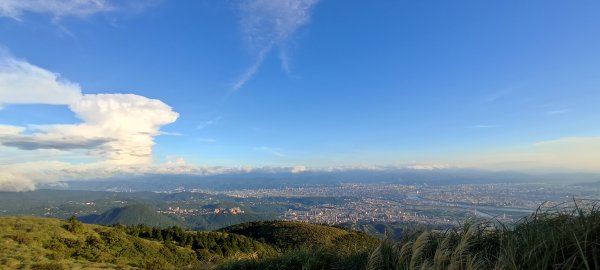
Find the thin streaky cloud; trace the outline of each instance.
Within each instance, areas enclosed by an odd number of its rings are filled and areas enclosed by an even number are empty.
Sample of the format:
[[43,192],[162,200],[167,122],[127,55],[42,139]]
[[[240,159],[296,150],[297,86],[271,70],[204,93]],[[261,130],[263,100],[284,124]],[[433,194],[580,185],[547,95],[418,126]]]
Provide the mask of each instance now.
[[[146,0],[142,1],[136,0],[0,0],[0,17],[7,17],[18,21],[22,21],[26,14],[31,13],[49,15],[55,23],[65,17],[86,17],[101,13],[124,11],[136,13],[158,4],[163,0]],[[65,31],[69,34],[67,29],[60,29]]]
[[485,98],[485,101],[488,102],[494,102],[505,97],[509,95],[513,92],[513,88],[508,88],[503,90],[502,90],[494,93]]
[[474,125],[469,128],[481,128],[479,129],[493,128],[497,127],[497,125]]
[[216,142],[216,139],[212,138],[196,138],[195,141],[203,143],[212,143]]
[[248,80],[249,80],[255,75],[263,61],[264,61],[265,56],[270,49],[270,46],[269,48],[264,50],[260,52],[256,60],[240,77],[233,86],[232,91],[236,92],[244,86]]
[[571,111],[570,109],[558,109],[560,110],[555,110],[547,111],[546,114],[551,115],[556,115],[563,114],[567,113]]
[[68,16],[85,16],[97,13],[110,11],[114,9],[113,5],[109,1],[103,0],[2,0],[0,3],[0,16],[12,18],[16,20],[22,20],[22,16],[26,13],[33,13],[48,14],[55,18],[58,18]]
[[216,118],[205,121],[201,123],[196,126],[196,129],[203,129],[213,125],[219,122],[221,118],[222,117],[216,117]]
[[278,157],[284,157],[286,156],[281,149],[267,146],[261,146],[259,147],[255,147],[254,150],[266,152]]
[[279,48],[282,68],[288,74],[290,70],[290,58],[287,52],[287,44],[296,31],[303,26],[309,23],[312,9],[320,0],[280,0],[276,1],[268,0],[249,0],[242,2],[240,9],[241,13],[240,22],[245,41],[249,49],[255,55],[255,61],[242,75],[233,86],[233,91],[236,91],[243,87],[257,72],[268,53],[275,47]]

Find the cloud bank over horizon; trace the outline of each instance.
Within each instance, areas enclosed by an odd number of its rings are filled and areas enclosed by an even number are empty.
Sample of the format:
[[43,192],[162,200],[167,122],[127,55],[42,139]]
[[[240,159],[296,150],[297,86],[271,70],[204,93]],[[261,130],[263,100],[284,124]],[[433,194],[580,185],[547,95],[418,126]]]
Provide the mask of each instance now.
[[[572,172],[600,173],[600,129],[597,124],[600,114],[600,78],[592,71],[599,70],[598,40],[592,37],[600,18],[586,5],[561,4],[548,6],[547,12],[520,12],[512,19],[483,5],[460,3],[424,7],[419,1],[371,4],[314,0],[164,1],[160,0],[0,0],[0,36],[5,37],[0,46],[0,190],[22,191],[70,181],[158,174],[297,173],[401,169],[421,171],[468,169],[546,174]],[[142,15],[145,8],[160,3],[161,7]],[[16,57],[2,49],[4,45],[15,49]],[[578,12],[565,17],[564,8]],[[507,4],[505,8],[520,8],[524,6]],[[531,22],[530,27],[522,27],[523,20]],[[445,27],[451,19],[454,27]]]
[[[121,175],[177,174],[205,175],[231,173],[254,173],[277,172],[300,173],[313,171],[330,172],[345,170],[391,170],[398,169],[421,170],[438,170],[462,168],[507,169],[518,169],[526,171],[545,170],[555,171],[565,169],[598,172],[600,165],[600,137],[573,137],[535,143],[526,148],[501,151],[475,153],[458,158],[440,159],[436,162],[427,161],[413,162],[398,161],[394,163],[401,165],[361,164],[349,167],[339,164],[273,166],[204,166],[186,163],[182,158],[159,164],[153,162],[154,138],[162,134],[161,127],[175,122],[179,116],[170,106],[159,100],[132,94],[85,94],[79,84],[68,80],[60,75],[3,52],[0,58],[0,104],[11,106],[26,104],[58,105],[67,107],[80,122],[67,124],[61,123],[38,125],[15,125],[0,123],[0,191],[31,191],[41,184],[62,183],[66,181],[109,178]],[[255,148],[279,156],[284,156],[279,150],[267,147]]]

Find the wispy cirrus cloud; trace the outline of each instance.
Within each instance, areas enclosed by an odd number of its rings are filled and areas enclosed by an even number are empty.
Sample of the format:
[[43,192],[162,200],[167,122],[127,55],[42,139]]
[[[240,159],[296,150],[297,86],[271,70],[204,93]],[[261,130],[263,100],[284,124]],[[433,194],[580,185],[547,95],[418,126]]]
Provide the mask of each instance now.
[[243,73],[233,86],[233,90],[236,91],[243,87],[256,73],[259,69],[266,56],[274,48],[278,48],[282,67],[287,72],[289,72],[289,64],[290,58],[287,52],[287,44],[296,31],[303,26],[309,23],[312,10],[319,0],[248,0],[242,2],[240,9],[241,13],[240,18],[240,22],[245,41],[248,47],[255,57],[254,63]]
[[480,125],[476,125],[470,126],[470,128],[483,129],[495,128],[498,126],[496,125],[492,125],[482,124],[478,124]]
[[195,141],[203,143],[212,143],[216,142],[216,139],[212,138],[196,138]]
[[195,127],[198,129],[203,129],[218,123],[221,119],[221,117],[217,117],[212,119],[204,121],[200,123]]
[[261,146],[257,147],[254,147],[254,150],[266,152],[278,157],[283,157],[287,156],[283,153],[282,149],[266,146]]
[[97,13],[114,10],[114,5],[106,0],[2,0],[0,3],[0,16],[13,18],[14,19],[20,20],[25,13],[33,13],[48,14],[56,18],[67,16],[85,16]]
[[155,5],[163,0],[72,0],[0,0],[0,17],[8,17],[16,20],[21,21],[26,14],[31,13],[48,15],[55,20],[65,17],[84,17],[102,13],[118,11],[125,11],[138,12]]
[[556,109],[558,110],[554,110],[546,111],[546,114],[551,115],[558,115],[568,113],[572,110],[568,109]]

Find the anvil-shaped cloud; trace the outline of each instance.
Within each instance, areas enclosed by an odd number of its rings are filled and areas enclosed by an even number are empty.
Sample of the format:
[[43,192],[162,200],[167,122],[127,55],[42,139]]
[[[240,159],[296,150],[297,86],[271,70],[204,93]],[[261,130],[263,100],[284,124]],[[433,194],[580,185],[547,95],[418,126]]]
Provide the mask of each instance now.
[[0,56],[0,104],[43,104],[66,105],[83,122],[75,124],[55,124],[31,127],[24,127],[5,125],[0,128],[0,144],[6,147],[15,147],[22,150],[53,149],[64,151],[80,149],[86,150],[88,154],[100,157],[105,163],[123,165],[152,163],[153,138],[160,134],[161,126],[172,123],[180,116],[162,101],[131,94],[83,94],[79,85],[63,79],[57,74],[15,58],[4,52]]

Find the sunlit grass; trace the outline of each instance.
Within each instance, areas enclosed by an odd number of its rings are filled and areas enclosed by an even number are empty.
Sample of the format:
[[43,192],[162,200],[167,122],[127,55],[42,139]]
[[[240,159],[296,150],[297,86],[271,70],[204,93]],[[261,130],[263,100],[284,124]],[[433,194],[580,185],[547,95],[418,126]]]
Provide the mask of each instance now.
[[81,224],[75,228],[70,227],[70,223],[66,221],[48,218],[26,217],[1,217],[0,222],[0,269],[120,269],[145,268],[158,264],[160,269],[174,269],[193,261],[195,255],[193,251],[175,247],[167,249],[164,245],[158,242],[132,237],[116,229],[102,226]]
[[[370,270],[385,269],[401,270],[424,269],[600,269],[600,209],[597,202],[589,201],[576,201],[548,208],[541,208],[532,215],[512,224],[503,224],[495,220],[472,222],[468,222],[461,227],[443,231],[423,230],[405,232],[401,241],[394,241],[389,238],[382,241],[376,247],[349,254],[340,253],[334,250],[305,250],[286,254],[265,260],[241,261],[224,265],[220,269],[366,269]],[[270,268],[273,264],[278,268]]]

